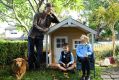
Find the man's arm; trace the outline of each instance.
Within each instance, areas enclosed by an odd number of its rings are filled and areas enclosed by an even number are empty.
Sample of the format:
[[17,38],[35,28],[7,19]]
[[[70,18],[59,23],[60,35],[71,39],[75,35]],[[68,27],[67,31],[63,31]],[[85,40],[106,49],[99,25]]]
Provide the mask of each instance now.
[[34,17],[33,23],[33,27],[36,27],[38,30],[43,31],[45,30],[37,25],[38,24],[37,21],[39,17],[39,13],[36,13]]
[[52,13],[51,15],[52,17],[52,22],[55,23],[59,23],[60,22],[56,16]]

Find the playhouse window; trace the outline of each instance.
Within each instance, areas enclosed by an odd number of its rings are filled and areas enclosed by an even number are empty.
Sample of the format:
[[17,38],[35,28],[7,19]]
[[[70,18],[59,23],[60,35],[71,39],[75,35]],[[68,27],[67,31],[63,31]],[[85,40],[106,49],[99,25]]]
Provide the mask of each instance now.
[[58,38],[56,42],[58,42],[56,44],[57,48],[62,48],[63,44],[66,42],[64,38]]
[[74,41],[73,39],[73,49],[76,49],[77,45],[80,44],[80,40],[79,39],[75,39]]

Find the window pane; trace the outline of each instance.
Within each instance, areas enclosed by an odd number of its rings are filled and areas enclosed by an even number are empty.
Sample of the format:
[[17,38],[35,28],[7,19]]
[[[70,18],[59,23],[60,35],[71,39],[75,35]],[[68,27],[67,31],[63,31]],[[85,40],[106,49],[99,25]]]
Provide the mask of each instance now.
[[73,40],[73,47],[75,50],[80,43],[80,40],[78,38],[77,40]]
[[62,43],[64,44],[65,43],[65,39],[62,39]]
[[60,44],[57,44],[57,48],[60,48]]
[[58,48],[62,48],[63,44],[66,42],[65,38],[57,38],[56,43],[56,47]]
[[80,41],[75,41],[75,44],[80,44]]
[[57,43],[60,43],[60,39],[57,39]]
[[62,49],[64,43],[62,43],[61,46]]
[[78,44],[80,44],[80,41],[78,41]]
[[78,41],[75,41],[75,44],[78,44]]

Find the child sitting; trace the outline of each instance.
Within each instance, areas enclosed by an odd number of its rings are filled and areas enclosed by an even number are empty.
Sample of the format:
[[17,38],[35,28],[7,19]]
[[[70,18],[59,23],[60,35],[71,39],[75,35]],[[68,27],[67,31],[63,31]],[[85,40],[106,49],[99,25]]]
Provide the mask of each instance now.
[[69,71],[73,70],[75,66],[74,62],[74,58],[72,53],[69,49],[69,45],[66,43],[64,43],[63,47],[63,51],[61,53],[58,66],[60,70],[65,71]]

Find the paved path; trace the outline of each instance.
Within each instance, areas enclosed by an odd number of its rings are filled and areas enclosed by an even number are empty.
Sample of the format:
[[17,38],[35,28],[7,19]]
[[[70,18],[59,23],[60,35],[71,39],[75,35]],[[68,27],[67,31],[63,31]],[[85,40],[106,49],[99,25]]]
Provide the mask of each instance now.
[[108,68],[106,69],[102,72],[101,77],[103,80],[119,80],[119,68]]

